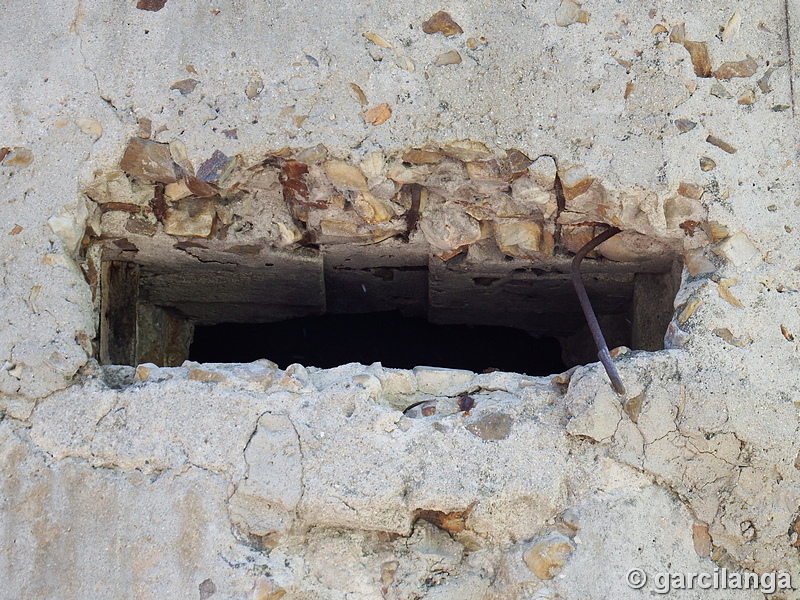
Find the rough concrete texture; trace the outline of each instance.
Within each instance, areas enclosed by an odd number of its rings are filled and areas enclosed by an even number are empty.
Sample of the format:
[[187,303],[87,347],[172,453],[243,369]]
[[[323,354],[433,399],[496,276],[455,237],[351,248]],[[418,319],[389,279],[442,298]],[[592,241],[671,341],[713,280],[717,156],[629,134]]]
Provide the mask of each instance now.
[[[798,24],[792,3],[598,2],[385,3],[378,6],[342,1],[297,5],[224,0],[213,5],[168,1],[159,11],[88,0],[43,5],[15,0],[3,3],[0,146],[10,148],[2,163],[0,380],[2,483],[0,574],[4,598],[582,598],[639,598],[653,590],[655,572],[786,571],[797,574],[800,501],[798,249],[796,109]],[[651,189],[661,206],[680,192],[698,196],[709,217],[701,226],[713,241],[694,276],[685,269],[664,351],[627,353],[617,360],[628,395],[621,403],[597,363],[556,379],[424,369],[401,371],[353,364],[326,371],[294,365],[282,371],[269,364],[121,368],[99,367],[91,356],[98,313],[78,262],[89,206],[81,191],[93,184],[96,171],[116,171],[126,146],[146,118],[157,142],[182,141],[194,166],[218,151],[255,160],[283,147],[310,148],[322,142],[341,161],[462,139],[555,159],[560,170],[580,165],[614,194]],[[464,34],[423,33],[422,22],[447,9]],[[644,590],[629,589],[624,576],[636,566],[652,575]],[[392,116],[375,126],[362,113],[384,103]],[[702,591],[703,597],[763,597],[758,591]],[[476,401],[471,411],[458,410],[463,392]],[[350,83],[362,89],[368,104],[363,108]],[[673,597],[698,597],[698,589],[674,592]],[[793,590],[780,590],[775,598],[798,598]]]

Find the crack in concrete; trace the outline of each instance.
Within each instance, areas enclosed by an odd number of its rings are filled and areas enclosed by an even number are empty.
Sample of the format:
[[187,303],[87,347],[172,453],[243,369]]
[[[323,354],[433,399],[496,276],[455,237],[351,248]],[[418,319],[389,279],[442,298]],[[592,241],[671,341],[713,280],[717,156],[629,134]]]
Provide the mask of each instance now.
[[796,116],[796,107],[794,85],[794,79],[795,75],[794,70],[794,46],[792,42],[792,34],[790,4],[789,0],[784,0],[784,21],[786,25],[786,37],[789,74],[790,98],[792,110],[792,116]]
[[300,456],[300,495],[295,510],[295,519],[300,520],[299,510],[305,496],[306,487],[305,456],[302,441],[296,426],[292,419],[287,414],[286,417],[293,429],[297,440],[297,445]]
[[75,12],[75,16],[69,30],[77,35],[78,41],[78,51],[81,57],[83,67],[91,76],[94,81],[98,97],[105,103],[113,109],[113,114],[121,124],[123,121],[118,109],[107,94],[104,94],[96,71],[90,65],[89,59],[84,48],[85,41],[81,31],[83,22],[83,17],[82,13],[84,13],[83,0],[79,0],[76,6]]

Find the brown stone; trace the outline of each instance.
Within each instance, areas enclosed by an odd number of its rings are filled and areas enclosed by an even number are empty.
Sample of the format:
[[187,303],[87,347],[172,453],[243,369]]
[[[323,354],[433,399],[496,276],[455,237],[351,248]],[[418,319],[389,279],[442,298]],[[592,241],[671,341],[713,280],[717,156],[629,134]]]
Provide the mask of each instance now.
[[736,336],[727,328],[717,328],[712,331],[716,335],[733,346],[741,348],[746,346],[754,340],[748,335]]
[[161,10],[166,4],[167,0],[138,0],[136,7],[142,10],[153,11],[153,12]]
[[692,199],[699,200],[702,196],[705,190],[700,186],[695,184],[684,182],[680,182],[678,189],[678,193],[682,196]]
[[366,111],[363,116],[365,121],[376,126],[382,124],[391,117],[392,113],[391,107],[386,103],[382,103]]
[[11,152],[5,154],[6,158],[2,162],[2,166],[9,166],[26,167],[33,163],[34,157],[33,153],[30,149],[23,147],[14,147]]
[[531,547],[523,553],[523,559],[527,565],[536,576],[543,580],[548,580],[554,578],[566,564],[570,555],[575,548],[569,538],[559,533],[552,533],[535,541]]
[[463,29],[454,21],[450,14],[444,11],[439,11],[422,24],[423,31],[427,34],[441,33],[447,37],[464,33]]
[[413,149],[403,153],[402,160],[405,162],[415,164],[434,164],[440,162],[445,155],[437,151],[421,149]]
[[534,161],[518,149],[511,149],[506,152],[506,157],[510,170],[515,174],[524,174],[530,165],[532,165]]
[[194,91],[194,90],[200,82],[200,81],[193,79],[184,79],[174,83],[170,86],[170,90],[177,90],[184,96],[189,94]]
[[713,170],[716,166],[716,162],[709,157],[702,156],[699,160],[700,167],[702,171],[708,171]]
[[257,578],[247,600],[278,600],[286,594],[286,591],[281,588],[266,576],[261,575]]
[[133,137],[129,141],[120,163],[120,168],[125,172],[131,175],[155,182],[166,183],[173,183],[177,181],[174,169],[172,157],[170,152],[169,145]]
[[227,380],[224,374],[200,369],[193,369],[189,372],[188,379],[203,382],[222,382]]
[[459,140],[445,145],[441,147],[441,151],[445,154],[452,157],[465,162],[469,162],[486,159],[493,157],[492,152],[483,143],[470,140]]
[[711,550],[712,540],[708,530],[708,525],[704,523],[695,523],[692,527],[694,549],[698,556],[705,558],[709,557],[711,554]]
[[440,67],[450,65],[460,64],[462,60],[460,53],[456,50],[451,50],[437,56],[434,60],[434,66]]
[[713,76],[718,79],[728,79],[738,77],[751,77],[757,71],[758,65],[752,57],[748,56],[745,60],[737,61],[731,61],[725,62],[713,72]]
[[559,173],[559,175],[565,199],[568,202],[587,191],[594,181],[594,178],[590,177],[587,170],[581,166],[576,166]]
[[717,147],[730,154],[734,154],[737,152],[737,148],[717,137],[710,134],[706,139],[707,142]]
[[478,437],[486,441],[499,441],[507,438],[510,433],[512,423],[512,419],[509,415],[502,413],[490,413],[466,425],[466,429]]
[[693,64],[695,75],[699,77],[706,78],[710,77],[712,73],[711,64],[706,43],[702,42],[696,42],[685,40],[682,45],[689,53]]
[[753,105],[756,101],[756,96],[754,90],[747,90],[741,94],[737,100],[738,104],[745,105]]

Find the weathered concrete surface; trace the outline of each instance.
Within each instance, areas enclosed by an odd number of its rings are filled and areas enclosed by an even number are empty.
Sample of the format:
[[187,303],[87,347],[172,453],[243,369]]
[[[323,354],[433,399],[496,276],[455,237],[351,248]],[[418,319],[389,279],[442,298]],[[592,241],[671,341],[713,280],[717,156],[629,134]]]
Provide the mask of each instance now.
[[[2,163],[0,389],[3,505],[0,511],[0,596],[11,598],[245,598],[262,575],[253,597],[312,598],[641,598],[624,583],[627,570],[701,572],[719,568],[798,572],[796,519],[800,510],[797,427],[800,254],[797,241],[795,91],[800,80],[790,49],[800,33],[793,7],[777,1],[733,6],[703,3],[584,5],[590,22],[556,26],[558,3],[390,4],[368,8],[345,2],[280,7],[245,1],[196,6],[171,1],[159,12],[137,10],[133,3],[76,2],[51,5],[15,1],[3,3],[0,146],[32,150],[31,165],[10,156]],[[75,260],[87,214],[81,193],[97,169],[114,170],[140,119],[150,119],[157,141],[182,141],[195,165],[216,150],[255,157],[284,145],[307,148],[321,142],[343,159],[361,159],[371,152],[464,138],[557,158],[560,166],[582,165],[616,192],[652,188],[662,206],[685,182],[703,188],[702,202],[721,235],[708,259],[716,271],[684,278],[668,340],[671,351],[625,355],[619,364],[630,398],[623,410],[596,364],[575,371],[567,389],[511,374],[443,376],[437,389],[428,374],[350,365],[326,372],[296,366],[281,372],[266,364],[139,370],[140,381],[112,390],[89,359],[96,319],[90,289]],[[683,22],[688,41],[706,42],[712,67],[753,56],[756,74],[727,80],[697,77],[685,46],[668,41],[668,30]],[[543,582],[522,560],[526,550],[557,532],[573,547],[557,577]],[[459,392],[470,392],[478,403],[472,412],[410,418],[396,410],[432,398],[452,408]],[[421,33],[421,23],[442,8],[450,11],[466,33],[452,38]],[[393,116],[378,127],[365,123],[349,83],[361,86],[371,107],[387,101]],[[432,66],[436,57],[454,48],[463,56],[459,65]],[[737,10],[742,18],[737,35],[717,35]],[[185,95],[171,85],[188,78],[201,82]],[[735,155],[705,141],[710,134],[737,148]],[[710,597],[759,597],[755,592],[709,592]],[[372,31],[394,46],[383,48],[361,35]],[[508,415],[470,429],[465,427],[491,413]],[[260,79],[264,90],[248,99],[248,85]],[[680,134],[677,118],[692,120],[696,127]],[[715,169],[701,171],[700,157],[713,158]]]

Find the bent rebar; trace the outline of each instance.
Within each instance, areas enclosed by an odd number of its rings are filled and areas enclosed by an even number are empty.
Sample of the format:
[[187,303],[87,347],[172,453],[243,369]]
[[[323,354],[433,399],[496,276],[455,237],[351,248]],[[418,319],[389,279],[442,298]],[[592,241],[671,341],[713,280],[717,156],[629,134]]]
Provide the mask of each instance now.
[[572,280],[582,308],[598,350],[598,357],[606,371],[613,387],[617,394],[625,396],[625,389],[618,372],[613,362],[596,316],[590,302],[581,277],[580,268],[581,263],[588,253],[599,245],[620,232],[620,228],[612,227],[586,243],[576,254],[572,262]]

